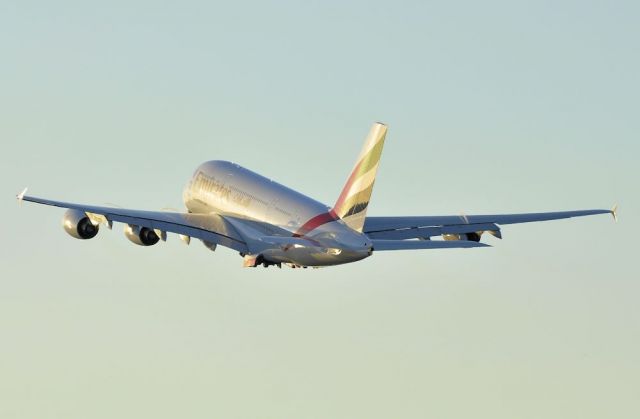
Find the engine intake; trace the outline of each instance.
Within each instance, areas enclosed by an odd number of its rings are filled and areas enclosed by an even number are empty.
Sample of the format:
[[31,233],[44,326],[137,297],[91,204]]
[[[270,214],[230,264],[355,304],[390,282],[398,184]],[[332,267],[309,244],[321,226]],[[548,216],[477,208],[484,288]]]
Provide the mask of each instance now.
[[94,225],[84,212],[79,210],[69,209],[64,214],[62,218],[62,226],[69,235],[78,239],[85,240],[94,238],[98,233],[99,227],[98,225]]
[[74,238],[81,239],[90,239],[96,236],[99,230],[99,226],[93,224],[84,211],[70,209],[65,212],[63,217],[62,224],[65,231]]
[[156,244],[160,239],[154,230],[146,227],[142,227],[134,225],[127,225],[124,229],[125,236],[132,242],[138,245],[143,246],[151,246]]

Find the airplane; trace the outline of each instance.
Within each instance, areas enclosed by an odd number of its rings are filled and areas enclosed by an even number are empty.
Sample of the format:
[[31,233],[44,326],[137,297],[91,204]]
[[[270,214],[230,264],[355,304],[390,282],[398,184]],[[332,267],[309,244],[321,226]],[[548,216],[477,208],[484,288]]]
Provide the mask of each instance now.
[[501,225],[553,220],[600,214],[611,214],[616,220],[618,208],[522,214],[425,216],[366,216],[387,132],[387,125],[378,122],[372,126],[356,163],[334,206],[330,207],[296,191],[231,162],[216,160],[203,163],[195,171],[183,190],[183,199],[187,212],[146,211],[71,203],[45,199],[26,195],[26,189],[16,196],[18,200],[65,208],[62,224],[68,234],[77,239],[90,239],[96,236],[102,224],[111,230],[113,222],[124,223],[124,235],[132,242],[141,246],[151,246],[167,239],[167,233],[175,233],[188,245],[192,237],[200,240],[212,251],[219,245],[238,251],[245,267],[286,265],[293,268],[319,267],[343,264],[362,260],[377,252],[399,250],[467,248],[491,247],[480,240],[485,233],[501,239]]

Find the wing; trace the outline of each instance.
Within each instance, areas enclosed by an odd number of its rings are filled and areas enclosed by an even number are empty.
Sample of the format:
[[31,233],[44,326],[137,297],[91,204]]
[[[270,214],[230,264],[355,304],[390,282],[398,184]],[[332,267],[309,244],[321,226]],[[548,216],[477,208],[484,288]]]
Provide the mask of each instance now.
[[611,214],[616,218],[616,207],[610,210],[601,209],[557,212],[517,214],[442,216],[416,216],[394,217],[367,217],[364,226],[364,231],[371,239],[402,240],[417,238],[426,239],[436,236],[442,236],[446,239],[463,240],[472,240],[477,241],[482,233],[487,232],[501,239],[500,225],[554,220],[601,214]]
[[44,199],[21,194],[17,197],[22,200],[47,205],[77,210],[85,212],[90,219],[109,223],[119,222],[182,235],[200,239],[207,242],[221,245],[244,253],[248,252],[246,241],[237,231],[223,216],[214,214],[195,214],[174,212],[146,211],[86,205]]
[[473,241],[465,240],[448,241],[440,240],[394,240],[374,239],[372,242],[374,251],[393,250],[417,250],[421,249],[460,248],[486,247],[490,247],[489,245]]

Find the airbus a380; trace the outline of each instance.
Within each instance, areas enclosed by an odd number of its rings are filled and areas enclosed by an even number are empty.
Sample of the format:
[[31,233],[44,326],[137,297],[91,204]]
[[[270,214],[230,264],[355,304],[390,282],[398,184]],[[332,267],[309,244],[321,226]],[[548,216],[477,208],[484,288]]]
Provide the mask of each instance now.
[[356,163],[334,206],[329,207],[302,194],[231,162],[223,161],[208,161],[198,167],[184,189],[183,200],[188,212],[144,211],[61,202],[25,195],[26,189],[17,196],[18,200],[67,208],[62,221],[65,232],[78,239],[90,239],[96,236],[102,224],[111,229],[113,221],[124,223],[125,236],[136,245],[150,246],[167,239],[167,233],[176,233],[188,244],[191,238],[198,238],[212,251],[219,245],[236,250],[244,259],[244,267],[268,266],[313,267],[336,265],[359,261],[379,251],[422,249],[488,247],[479,241],[485,233],[501,238],[500,225],[560,219],[599,214],[611,214],[616,218],[616,208],[540,213],[491,215],[409,216],[366,217],[387,131],[386,124],[375,123],[371,129]]

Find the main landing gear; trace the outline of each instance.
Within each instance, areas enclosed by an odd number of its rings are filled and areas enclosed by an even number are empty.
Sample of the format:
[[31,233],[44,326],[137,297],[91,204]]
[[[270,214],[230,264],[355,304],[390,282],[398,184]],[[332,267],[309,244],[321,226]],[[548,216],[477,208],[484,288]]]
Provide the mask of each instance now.
[[240,255],[244,257],[244,267],[256,267],[260,265],[266,268],[270,266],[276,266],[281,269],[282,265],[280,262],[273,262],[266,259],[261,255],[256,256],[246,255],[240,252]]

